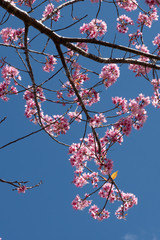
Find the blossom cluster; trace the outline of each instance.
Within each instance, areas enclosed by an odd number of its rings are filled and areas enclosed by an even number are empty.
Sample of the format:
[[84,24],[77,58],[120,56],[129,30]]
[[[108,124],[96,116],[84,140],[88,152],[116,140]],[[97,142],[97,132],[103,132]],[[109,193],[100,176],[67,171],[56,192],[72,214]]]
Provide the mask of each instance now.
[[153,42],[152,40],[153,45],[157,45],[157,47],[158,53],[156,54],[160,55],[160,34],[159,34],[154,38]]
[[[45,7],[45,11],[44,11],[42,16],[45,18],[46,17],[50,15],[51,15],[54,10],[54,5],[51,3],[49,4]],[[60,17],[60,10],[58,10],[57,12],[56,10],[56,14],[55,12],[51,18],[53,20],[56,22],[57,22]]]
[[[138,204],[138,200],[135,196],[135,195],[131,193],[127,193],[121,192],[121,196],[123,200],[125,203],[119,207],[115,213],[116,217],[119,219],[125,219],[125,214],[123,214],[127,211],[129,211],[127,210],[133,207],[133,206]],[[119,200],[121,200],[120,197]]]
[[[25,110],[25,114],[27,118],[31,118],[31,121],[35,123],[35,124],[38,123],[43,126],[46,131],[47,132],[51,135],[53,136],[55,133],[57,136],[61,134],[65,134],[68,129],[69,131],[70,127],[68,121],[69,120],[62,115],[53,115],[52,117],[44,114],[41,107],[41,103],[45,101],[46,101],[46,99],[44,95],[43,90],[42,88],[38,87],[34,90],[32,87],[28,86],[28,90],[26,90],[24,94],[24,98],[26,101]],[[39,114],[37,108],[39,108]],[[36,102],[37,100],[37,104]],[[38,107],[37,105],[38,103]]]
[[[89,90],[85,89],[81,89],[80,96],[84,104],[90,106],[93,104],[98,102],[99,100],[100,102],[100,98],[99,93],[98,93],[93,89]],[[75,99],[75,103],[76,101],[79,106],[80,104],[79,99],[76,97]]]
[[101,141],[101,145],[102,151],[101,149],[101,154],[98,154],[98,147],[92,134],[88,134],[88,137],[83,139],[85,140],[80,144],[80,143],[74,143],[70,146],[69,150],[69,154],[73,154],[72,155],[70,158],[70,162],[73,167],[77,167],[75,168],[78,169],[82,167],[81,171],[83,168],[83,166],[87,164],[87,162],[92,160],[93,159],[94,159],[96,166],[97,164],[101,172],[102,173],[106,174],[106,171],[109,175],[110,174],[113,168],[113,162],[104,157],[106,148],[105,145],[106,143],[105,138],[100,140]]
[[108,88],[109,87],[115,83],[117,79],[120,75],[119,67],[115,64],[109,64],[105,65],[102,69],[100,75],[99,73],[99,77],[103,79],[103,82],[105,86],[106,87]]
[[90,122],[90,126],[94,127],[93,128],[102,126],[102,124],[107,122],[106,118],[105,117],[101,112],[99,115],[95,114],[95,116],[91,118],[89,122]]
[[114,125],[116,129],[121,129],[124,134],[128,136],[130,134],[132,126],[132,124],[134,128],[138,130],[143,126],[147,119],[147,113],[145,109],[143,108],[150,104],[150,98],[149,96],[145,97],[143,94],[139,94],[139,96],[135,99],[131,99],[130,98],[129,103],[124,99],[122,101],[122,99],[118,97],[112,98],[114,104],[121,109],[120,113],[130,112],[131,113],[128,117],[122,118]]
[[121,15],[118,19],[117,17],[117,21],[121,22],[119,23],[117,23],[117,30],[121,33],[127,33],[128,31],[128,25],[134,25],[134,23],[132,19],[125,15]]
[[91,182],[93,186],[93,187],[97,187],[98,186],[97,184],[99,181],[98,173],[94,172],[90,173],[83,173],[83,169],[82,171],[83,168],[81,168],[77,170],[76,169],[74,178],[73,183],[74,183],[76,187],[81,187],[81,188],[85,185],[89,183],[90,180]]
[[93,19],[90,23],[86,24],[84,23],[82,27],[80,27],[80,33],[84,34],[85,33],[91,38],[97,38],[99,36],[103,36],[107,31],[107,25],[104,21],[97,19]]
[[20,6],[24,3],[26,6],[31,7],[32,7],[33,3],[37,0],[18,0],[18,3]]
[[[75,86],[77,90],[83,90],[82,87],[85,81],[89,80],[89,78],[87,74],[81,72],[81,65],[80,65],[77,63],[73,61],[72,66],[71,64],[72,68],[72,79],[71,79],[74,84],[74,86]],[[67,89],[68,94],[67,95],[68,97],[72,97],[75,96],[75,93],[71,84],[68,80],[67,82],[65,82],[62,86],[62,88]],[[74,100],[77,101],[77,98]],[[67,52],[70,53],[70,52],[71,51]],[[67,60],[69,61],[68,58]]]
[[[35,118],[35,117],[37,113],[37,108],[35,100],[35,98],[37,99],[37,103],[40,110],[41,110],[41,103],[39,102],[44,102],[46,100],[44,95],[43,90],[42,88],[38,87],[34,90],[31,86],[28,86],[28,90],[26,90],[23,96],[26,101],[25,110],[25,114],[27,118],[33,118],[31,117]],[[32,122],[33,120],[33,119],[31,120]]]
[[154,91],[152,98],[151,96],[152,105],[155,107],[160,108],[160,91],[159,93],[160,85],[160,79],[152,79],[151,84],[153,85]]
[[82,118],[82,114],[80,114],[80,113],[76,111],[72,112],[71,111],[67,114],[71,119],[75,119],[76,120],[74,121],[81,122]]
[[[129,69],[136,73],[136,77],[137,76],[145,75],[149,73],[151,69],[149,67],[145,67],[141,65],[131,64],[129,65]],[[149,51],[147,47],[143,44],[144,45],[136,45],[135,47],[139,50],[146,53],[149,53]],[[138,59],[140,61],[144,62],[148,62],[149,60],[149,58],[141,55]]]
[[157,4],[158,8],[160,4],[159,1],[155,0],[145,0],[146,4],[148,4],[150,8],[152,8],[156,6]]
[[[7,95],[10,94],[17,94],[18,92],[17,88],[14,86],[15,85],[17,85],[17,81],[20,80],[21,80],[21,76],[19,75],[19,71],[15,68],[11,66],[5,65],[2,69],[2,77],[4,80],[4,81],[0,83],[0,98],[4,100],[4,101],[8,101],[8,99]],[[14,80],[14,85],[12,85],[11,86],[11,82],[12,78]]]
[[48,60],[46,57],[46,62],[44,67],[43,68],[43,69],[45,72],[49,72],[51,71],[49,70],[54,71],[54,65],[57,64],[57,59],[52,55],[48,55]]
[[142,32],[138,29],[136,32],[128,35],[129,36],[129,40],[132,45],[135,45],[136,44],[139,37],[142,36]]
[[147,16],[147,14],[142,14],[140,11],[137,22],[139,25],[140,26],[146,25],[147,27],[151,28],[153,20],[156,21],[158,20],[157,9],[156,8],[152,9],[152,12],[149,12]]
[[27,189],[28,188],[24,185],[22,186],[18,188],[17,187],[18,193],[25,193]]
[[124,0],[126,1],[117,0],[117,3],[119,7],[125,9],[127,11],[133,11],[137,9],[138,4],[136,0],[132,1],[134,0]]
[[[108,182],[106,182],[102,187],[98,193],[100,197],[106,199],[107,202],[108,200],[112,203],[114,203],[116,201],[121,201],[123,204],[116,210],[115,214],[118,219],[125,219],[126,214],[124,213],[127,211],[135,205],[137,205],[138,201],[138,200],[134,194],[129,193],[125,193],[122,191],[115,188],[114,185]],[[93,218],[98,220],[101,221],[110,217],[110,214],[108,210],[105,210],[105,208],[100,209],[94,204],[90,207],[89,212]],[[72,205],[74,209],[78,210],[82,210],[87,207],[88,207],[92,204],[92,200],[87,200],[88,196],[89,198],[91,196],[89,194],[85,194],[85,198],[83,199],[82,200],[78,194],[75,199],[72,201]]]
[[0,33],[1,36],[4,42],[5,43],[9,45],[10,44],[19,40],[18,45],[22,47],[24,46],[23,41],[24,28],[14,29],[10,28],[12,27],[8,28],[9,27],[2,29]]

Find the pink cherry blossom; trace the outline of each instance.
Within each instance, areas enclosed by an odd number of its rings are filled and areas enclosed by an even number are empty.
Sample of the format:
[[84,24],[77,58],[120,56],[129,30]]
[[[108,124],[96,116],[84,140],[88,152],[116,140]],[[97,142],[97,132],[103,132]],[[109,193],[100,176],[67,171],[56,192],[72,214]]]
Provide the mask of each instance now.
[[131,110],[132,115],[135,119],[136,120],[134,124],[133,125],[134,128],[138,130],[141,128],[146,121],[147,119],[147,113],[145,109],[143,108],[150,104],[150,98],[148,97],[144,97],[144,95],[143,94],[139,94],[139,96],[135,99],[130,99],[129,106]]
[[153,45],[157,45],[158,53],[159,56],[160,54],[160,34],[159,34],[154,38],[153,42],[152,40]]
[[156,4],[159,8],[159,4],[160,4],[158,0],[145,0],[146,4],[148,4],[150,8],[156,7],[155,6]]
[[[100,101],[99,93],[98,93],[93,89],[89,90],[85,89],[81,89],[82,91],[81,90],[80,95],[84,104],[87,105],[91,106],[93,103],[98,103],[96,102]],[[74,100],[76,101],[79,106],[80,104],[77,98]]]
[[115,189],[113,185],[114,184],[109,183],[105,183],[107,184],[103,185],[102,189],[99,191],[99,195],[101,198],[105,198],[110,200],[111,204],[112,203],[116,200]]
[[134,45],[136,44],[139,37],[142,36],[142,32],[140,32],[139,28],[135,33],[131,34],[128,35],[130,39],[129,40],[133,46]]
[[28,188],[24,185],[25,186],[22,186],[18,188],[17,187],[18,193],[25,193],[27,189]]
[[109,87],[116,82],[117,79],[120,75],[119,67],[115,64],[109,64],[105,65],[102,69],[100,75],[99,73],[99,78],[102,78],[103,80],[104,85],[108,88]]
[[125,15],[121,15],[118,19],[117,17],[117,21],[121,22],[119,23],[117,23],[117,30],[121,33],[127,33],[128,31],[128,27],[126,26],[130,25],[134,25],[134,23],[132,19]]
[[154,88],[154,91],[158,90],[160,87],[160,78],[158,79],[152,79],[152,81],[151,82]]
[[113,143],[118,142],[120,145],[123,141],[123,137],[119,130],[112,126],[109,130],[108,128],[107,130],[104,137],[103,136],[103,140],[106,144],[109,143]]
[[138,4],[136,0],[132,1],[134,0],[124,0],[120,1],[122,0],[117,0],[117,3],[119,7],[125,9],[127,11],[132,11],[137,9],[137,6]]
[[18,80],[21,80],[21,76],[19,75],[19,71],[14,67],[6,65],[5,65],[2,70],[2,78],[3,78],[7,81],[8,81],[12,79],[16,80],[14,81]]
[[54,133],[55,133],[58,135],[67,133],[65,132],[70,129],[69,123],[68,122],[68,118],[67,120],[64,116],[60,115],[53,115],[54,122],[53,129]]
[[95,159],[95,163],[99,166],[98,169],[103,175],[108,175],[112,172],[113,168],[113,161],[111,159],[105,158],[104,157],[102,158],[99,160],[100,159]]
[[77,210],[82,210],[90,205],[92,201],[90,200],[91,201],[87,200],[82,200],[79,196],[78,194],[76,197],[72,202],[72,207]]
[[[52,3],[48,4],[45,8],[45,11],[44,11],[42,16],[45,17],[46,17],[52,13],[54,9],[54,5]],[[58,10],[52,17],[51,19],[55,21],[56,23],[60,17],[60,11]]]
[[146,25],[147,27],[151,28],[153,20],[157,21],[159,16],[157,14],[157,9],[155,8],[153,9],[152,10],[152,11],[147,14],[149,15],[145,14],[142,14],[140,11],[137,22],[139,25],[140,26]]
[[152,105],[156,108],[160,108],[160,94],[158,90],[154,92],[152,97],[151,98]]
[[24,2],[26,6],[31,7],[32,5],[36,0],[18,0],[18,2],[20,6],[21,6]]
[[104,35],[107,31],[107,26],[105,22],[101,20],[97,19],[93,19],[89,24],[85,24],[85,22],[81,28],[80,26],[80,33],[85,34],[83,33],[87,33],[87,35],[91,38],[98,38],[96,37]]
[[[136,76],[139,76],[144,75],[150,72],[151,69],[147,67],[142,67],[144,66],[134,64],[130,64],[129,67],[129,69],[136,73]],[[147,53],[149,53],[149,51],[147,47],[143,44],[142,46],[140,45],[136,45],[136,48],[141,51]],[[140,56],[138,60],[146,62],[150,61],[148,60],[150,59],[144,56]]]
[[[88,52],[88,45],[87,44],[83,42],[81,44],[80,42],[75,45],[80,48],[86,52]],[[98,1],[99,1],[100,0],[98,0]]]
[[133,123],[132,118],[132,116],[127,116],[129,117],[122,118],[113,126],[117,128],[117,129],[121,129],[123,133],[127,136],[129,136],[129,135],[131,132]]
[[85,174],[78,176],[75,176],[73,182],[74,183],[76,187],[81,187],[81,188],[85,185],[89,183],[87,180],[87,177],[82,176]]
[[19,43],[18,43],[21,47],[25,46],[23,44],[23,40],[24,28],[20,28],[16,30],[17,29],[13,29],[10,27],[11,28],[7,28],[9,27],[2,29],[0,33],[1,36],[4,42],[4,43],[9,44],[11,44],[13,42],[17,42],[19,39]]
[[57,59],[52,55],[48,55],[48,60],[46,57],[46,62],[44,67],[43,68],[43,69],[45,72],[49,72],[51,71],[49,70],[54,71],[54,66],[53,65],[57,64]]
[[19,75],[19,71],[15,68],[11,66],[5,65],[4,67],[3,65],[2,72],[2,78],[4,78],[4,81],[0,83],[0,98],[4,100],[4,101],[8,101],[8,97],[5,95],[12,94],[18,94],[18,91],[16,87],[12,85],[11,86],[11,82],[12,78],[14,80],[14,84],[17,85],[17,81],[20,80],[21,80],[21,76]]
[[70,112],[67,114],[71,119],[75,119],[75,121],[80,122],[81,122],[82,116],[83,115],[76,111],[74,112]]
[[112,97],[113,104],[114,104],[119,108],[117,109],[122,109],[118,111],[117,114],[120,115],[123,113],[129,112],[128,111],[128,103],[126,99],[121,97],[115,96],[117,97]]
[[[121,192],[122,199],[124,200],[124,204],[119,207],[115,213],[116,217],[119,219],[125,219],[125,212],[129,209],[133,207],[133,206],[138,204],[138,200],[135,196],[134,194]],[[116,199],[120,201],[121,201],[121,200],[120,196],[119,198]]]
[[92,205],[89,210],[89,211],[91,214],[91,215],[93,218],[98,220],[101,221],[104,219],[108,219],[110,217],[110,213],[104,209],[103,209],[102,213],[96,205]]
[[103,125],[103,123],[106,123],[107,121],[103,114],[101,112],[98,116],[96,113],[94,117],[90,119],[90,126],[94,127],[95,129],[95,127],[99,127]]

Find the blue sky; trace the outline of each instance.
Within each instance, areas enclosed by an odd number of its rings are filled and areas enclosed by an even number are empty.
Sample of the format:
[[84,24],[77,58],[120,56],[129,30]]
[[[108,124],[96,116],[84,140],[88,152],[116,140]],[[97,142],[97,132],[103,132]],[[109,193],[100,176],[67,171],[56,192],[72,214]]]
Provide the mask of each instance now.
[[[26,192],[26,194],[19,194],[6,184],[0,184],[1,191],[0,218],[0,235],[3,240],[19,240],[68,239],[72,240],[91,239],[95,240],[99,239],[132,240],[160,240],[159,205],[160,194],[159,187],[159,179],[160,163],[159,158],[160,128],[159,124],[160,116],[159,110],[150,106],[147,108],[148,118],[143,128],[139,131],[132,130],[131,136],[124,138],[124,142],[121,146],[117,145],[113,146],[108,156],[114,161],[114,171],[119,170],[116,182],[120,188],[125,192],[133,192],[138,198],[138,205],[129,211],[126,221],[116,219],[113,212],[117,209],[118,205],[109,204],[107,208],[111,213],[111,217],[107,220],[99,222],[91,218],[88,213],[88,209],[81,211],[76,211],[72,208],[71,203],[77,193],[84,194],[86,190],[77,188],[71,183],[73,179],[73,170],[69,161],[68,149],[52,141],[45,133],[41,132],[8,147],[0,150],[1,161],[0,174],[0,178],[12,181],[17,180],[29,181],[29,185],[33,185],[42,180],[43,184],[38,188]],[[0,101],[1,111],[0,119],[7,115],[7,120],[0,125],[1,133],[0,146],[38,129],[39,128],[27,120],[24,115],[24,108],[25,102],[22,95],[10,97],[10,101],[6,102]],[[123,66],[120,77],[116,83],[111,88],[104,92],[101,103],[96,108],[105,108],[105,105],[112,106],[111,101],[111,96],[120,96],[128,98],[135,98],[138,94],[142,92],[146,95],[152,95],[152,89],[148,82],[140,78],[135,78],[135,74],[127,70],[127,66]],[[105,40],[112,42],[115,34],[113,30],[116,25],[115,21],[116,17],[115,9],[108,5],[103,5],[99,17],[106,21],[108,28]],[[97,4],[92,4],[88,1],[85,9],[75,6],[75,14],[81,17],[88,13],[89,15],[84,22],[89,22],[95,17]],[[67,135],[59,138],[70,143],[78,141],[85,126],[79,125],[76,129],[76,124]],[[147,39],[145,44],[153,50],[151,42],[158,32],[160,26],[159,21],[153,24],[153,28],[149,29],[145,28],[144,35]],[[21,66],[17,57],[16,62],[14,52],[7,48],[1,47],[1,56],[7,56],[8,61],[16,66]],[[37,82],[42,81],[48,77],[47,73],[43,73],[38,64],[34,64],[34,72]],[[70,11],[61,11],[62,17],[57,24],[57,28],[71,23],[69,17]],[[79,36],[79,31],[78,27],[82,25],[82,22],[77,25],[77,28],[72,28],[58,33],[67,36]],[[23,24],[12,16],[9,21],[2,27],[11,27],[17,28]],[[57,114],[61,111],[56,105],[52,104],[45,107],[45,113],[52,114]],[[87,67],[93,68],[100,72],[102,65],[96,64],[79,59]],[[32,43],[32,48],[40,49],[44,42],[44,37]],[[127,37],[117,34],[117,44],[127,44]],[[27,75],[22,74],[22,83],[26,86],[31,83]],[[135,20],[138,14],[138,11],[131,13],[132,18]],[[98,199],[97,205],[103,204]],[[51,82],[49,86],[59,83]],[[47,50],[51,52],[51,44]],[[29,34],[34,34],[33,29]],[[52,54],[56,54],[55,48]],[[57,77],[62,78],[63,74]],[[36,16],[41,16],[38,12]],[[123,10],[120,14],[124,14]]]

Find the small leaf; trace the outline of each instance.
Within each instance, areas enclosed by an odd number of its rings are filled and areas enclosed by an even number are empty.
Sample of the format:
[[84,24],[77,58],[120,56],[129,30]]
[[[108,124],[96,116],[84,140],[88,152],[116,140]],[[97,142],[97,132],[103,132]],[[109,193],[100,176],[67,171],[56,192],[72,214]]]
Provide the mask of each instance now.
[[109,181],[104,177],[102,178],[106,181]]
[[118,171],[114,172],[111,176],[111,177],[113,180],[117,177]]

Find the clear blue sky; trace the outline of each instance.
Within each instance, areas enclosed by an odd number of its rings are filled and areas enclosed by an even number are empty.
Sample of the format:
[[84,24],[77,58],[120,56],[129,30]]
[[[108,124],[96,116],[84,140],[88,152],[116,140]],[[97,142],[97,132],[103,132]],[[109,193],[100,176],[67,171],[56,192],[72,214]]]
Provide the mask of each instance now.
[[[160,117],[160,110],[154,108],[149,106],[147,109],[148,115],[148,119],[143,128],[139,131],[133,130],[129,137],[125,137],[124,142],[121,146],[115,145],[110,151],[109,156],[114,162],[114,171],[119,170],[118,176],[116,181],[120,189],[126,192],[133,192],[138,198],[138,205],[129,211],[126,221],[116,219],[114,212],[119,205],[109,204],[107,208],[111,213],[111,217],[107,220],[99,222],[91,218],[86,208],[84,211],[76,211],[72,208],[71,203],[77,193],[82,195],[86,189],[78,189],[71,183],[73,179],[73,170],[69,161],[68,149],[52,141],[45,133],[41,132],[31,137],[0,150],[1,161],[0,174],[0,178],[12,181],[17,180],[27,180],[32,186],[42,180],[43,184],[38,188],[26,192],[26,194],[19,194],[6,184],[0,183],[1,194],[0,205],[0,236],[4,240],[48,240],[53,239],[62,240],[66,239],[75,240],[90,239],[95,240],[99,239],[126,240],[160,240],[159,201],[160,197],[159,184],[159,180],[160,163],[159,159],[160,127],[159,123]],[[24,115],[24,108],[25,102],[22,95],[16,96],[12,96],[8,102],[0,101],[1,111],[0,119],[7,115],[7,120],[0,127],[1,133],[0,146],[39,128],[27,120]],[[101,102],[100,108],[105,108],[106,103],[111,107],[111,96],[120,96],[128,98],[134,98],[141,92],[147,95],[152,95],[152,89],[148,82],[141,78],[135,78],[135,74],[129,71],[123,66],[121,71],[121,75],[116,84],[106,91]],[[109,29],[104,40],[113,42],[116,16],[115,9],[108,5],[104,4],[99,17],[106,21]],[[85,8],[80,9],[78,3],[75,8],[77,16],[82,17],[87,13],[90,15],[83,21],[88,23],[95,17],[97,4],[92,4],[88,1]],[[153,48],[151,42],[158,33],[160,26],[159,21],[154,23],[151,29],[145,28],[144,35],[146,39],[146,44],[152,52]],[[74,128],[63,138],[70,143],[78,141],[82,131],[83,127]],[[19,64],[18,60],[15,61],[13,52],[9,49],[1,48],[1,56],[7,56],[7,60],[15,66]],[[61,26],[66,26],[72,21],[64,17],[70,14],[69,7],[67,12],[61,11],[62,18],[55,24],[55,28]],[[37,81],[45,80],[49,75],[41,71],[41,66],[35,65],[34,71]],[[1,27],[11,27],[16,28],[23,25],[20,21],[11,16],[9,21]],[[76,30],[74,27],[62,33],[66,36],[79,36],[78,26],[82,26],[82,22],[78,24]],[[60,113],[56,105],[50,104],[45,109],[45,113],[54,114]],[[39,38],[38,41],[34,41],[30,47],[38,49],[44,44],[44,38]],[[118,33],[116,43],[127,44],[124,36]],[[89,64],[83,60],[84,65],[95,68],[99,72],[102,66],[91,63]],[[31,83],[27,75],[22,74],[22,83],[26,86]],[[134,21],[138,14],[138,10],[130,15]],[[101,204],[98,199],[97,205]],[[122,15],[126,12],[120,11]],[[47,51],[51,51],[51,46]],[[55,49],[52,54],[56,54]],[[57,78],[62,78],[61,74]]]

